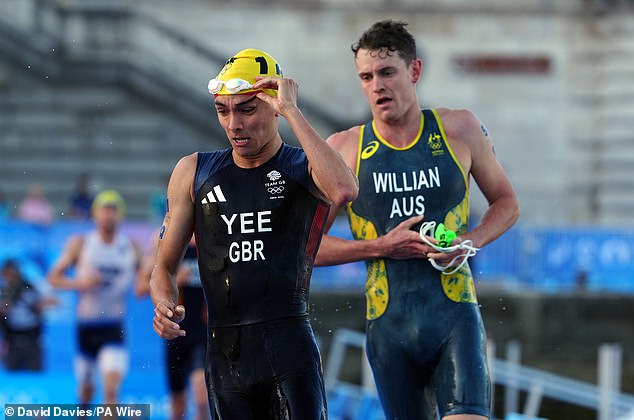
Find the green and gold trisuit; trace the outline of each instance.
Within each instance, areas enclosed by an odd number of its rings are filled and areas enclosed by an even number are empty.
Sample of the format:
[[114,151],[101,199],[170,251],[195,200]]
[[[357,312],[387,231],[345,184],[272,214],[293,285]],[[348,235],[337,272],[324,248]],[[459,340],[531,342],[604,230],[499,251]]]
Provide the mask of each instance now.
[[[367,260],[366,302],[368,353],[382,404],[389,420],[396,419],[433,418],[436,404],[441,416],[456,414],[476,414],[489,416],[490,388],[485,352],[485,334],[475,294],[473,279],[467,263],[455,274],[446,275],[437,270],[424,258],[407,260],[377,259]],[[413,216],[424,214],[424,220],[443,224],[460,235],[467,231],[469,207],[469,193],[466,175],[450,147],[439,118],[434,110],[423,110],[419,132],[415,140],[407,147],[396,148],[380,137],[371,122],[361,128],[356,172],[360,183],[359,197],[347,208],[352,234],[356,240],[372,239],[384,235],[401,222]]]

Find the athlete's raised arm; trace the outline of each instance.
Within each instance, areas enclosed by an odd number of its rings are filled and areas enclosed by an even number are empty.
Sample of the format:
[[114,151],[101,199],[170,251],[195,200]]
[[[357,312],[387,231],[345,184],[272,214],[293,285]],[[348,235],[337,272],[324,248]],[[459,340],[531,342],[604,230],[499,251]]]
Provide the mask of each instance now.
[[358,191],[358,183],[356,177],[338,152],[330,147],[308,122],[297,105],[298,85],[293,79],[273,77],[259,79],[253,87],[260,88],[270,88],[277,89],[278,93],[275,97],[267,95],[264,91],[257,93],[257,97],[270,105],[281,115],[286,119],[297,138],[308,159],[312,177],[317,187],[330,201],[333,205],[341,206],[356,198]]

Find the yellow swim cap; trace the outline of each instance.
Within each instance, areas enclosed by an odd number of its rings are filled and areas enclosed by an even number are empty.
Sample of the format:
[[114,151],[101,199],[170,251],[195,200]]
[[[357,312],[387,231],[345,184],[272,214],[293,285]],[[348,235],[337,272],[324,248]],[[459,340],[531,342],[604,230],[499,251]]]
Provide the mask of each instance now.
[[[282,77],[282,71],[278,62],[270,55],[263,51],[255,49],[246,49],[239,52],[227,60],[226,64],[217,76],[209,82],[208,87],[209,92],[215,95],[228,95],[249,93],[259,91],[250,88],[256,81],[256,76],[266,77],[271,76]],[[272,89],[261,89],[270,96],[277,96],[277,91]]]
[[125,213],[126,207],[125,202],[122,196],[115,190],[110,189],[100,192],[94,199],[92,205],[92,209],[93,213],[99,208],[108,206],[112,206],[116,207],[120,217],[122,217]]

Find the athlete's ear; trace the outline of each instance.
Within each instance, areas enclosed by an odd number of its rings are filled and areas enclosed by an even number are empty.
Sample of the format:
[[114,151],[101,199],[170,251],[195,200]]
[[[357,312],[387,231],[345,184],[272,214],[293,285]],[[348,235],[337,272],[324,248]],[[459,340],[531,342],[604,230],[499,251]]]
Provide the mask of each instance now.
[[412,83],[416,84],[420,79],[422,72],[423,63],[421,59],[417,58],[410,63],[412,73],[412,77],[411,79]]

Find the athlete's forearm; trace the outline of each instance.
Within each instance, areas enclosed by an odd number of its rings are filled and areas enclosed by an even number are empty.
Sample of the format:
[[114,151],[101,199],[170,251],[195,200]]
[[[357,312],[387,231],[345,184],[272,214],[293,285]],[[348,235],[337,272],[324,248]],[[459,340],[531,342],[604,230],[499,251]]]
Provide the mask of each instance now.
[[167,302],[169,307],[172,308],[178,303],[178,290],[176,284],[175,277],[169,273],[166,269],[162,268],[157,265],[152,272],[150,279],[150,294],[152,301],[155,306],[160,302]]
[[286,119],[297,137],[310,163],[314,178],[322,192],[337,206],[341,206],[355,199],[358,193],[358,185],[357,180],[352,171],[348,168],[340,154],[332,148],[328,144],[314,129],[305,118],[298,108],[286,114]]
[[49,283],[54,287],[60,289],[73,290],[76,288],[73,280],[64,276],[55,277],[51,276],[50,278],[49,276]]
[[471,239],[476,247],[480,248],[488,244],[496,239],[513,226],[519,216],[519,207],[517,199],[513,196],[498,199],[492,203],[483,216],[479,224],[471,231],[465,237]]
[[80,283],[76,280],[64,275],[62,271],[54,268],[48,276],[48,281],[50,285],[54,287],[59,289],[70,290],[75,290],[79,289],[78,284]]
[[376,239],[370,240],[350,240],[328,235],[324,235],[322,239],[320,247],[315,260],[315,265],[320,266],[324,266],[341,264],[383,257],[383,253],[381,248],[380,241]]

